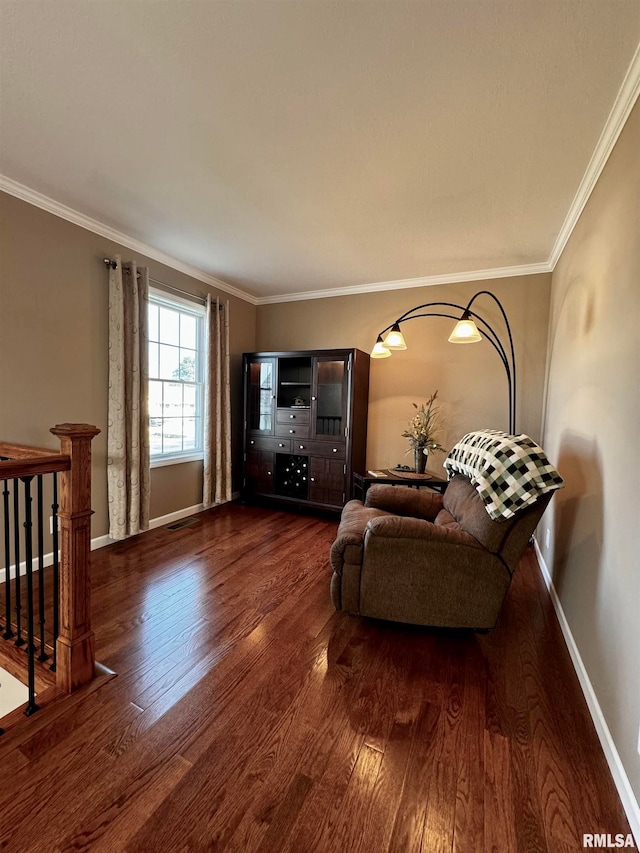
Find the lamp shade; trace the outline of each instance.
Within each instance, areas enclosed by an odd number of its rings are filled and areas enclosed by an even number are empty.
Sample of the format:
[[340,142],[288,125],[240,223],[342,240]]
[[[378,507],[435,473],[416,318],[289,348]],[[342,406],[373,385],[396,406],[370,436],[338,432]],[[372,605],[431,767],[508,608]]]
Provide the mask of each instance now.
[[383,345],[389,350],[406,350],[407,346],[398,323],[395,323],[384,340]]
[[390,350],[383,343],[381,335],[378,335],[377,340],[370,354],[370,358],[388,358],[391,354]]
[[481,341],[482,338],[473,320],[469,317],[464,317],[457,323],[448,339],[452,343],[473,343]]

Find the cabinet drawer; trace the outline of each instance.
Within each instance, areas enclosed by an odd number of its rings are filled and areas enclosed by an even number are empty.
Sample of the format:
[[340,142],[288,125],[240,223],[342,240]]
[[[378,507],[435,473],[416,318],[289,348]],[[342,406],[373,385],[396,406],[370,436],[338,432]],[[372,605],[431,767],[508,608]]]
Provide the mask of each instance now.
[[277,410],[276,420],[277,424],[287,425],[298,424],[308,424],[310,416],[308,409],[302,409],[294,410],[286,408]]
[[276,436],[288,439],[292,439],[295,444],[296,439],[307,439],[309,435],[309,424],[298,423],[297,421],[288,421],[285,423],[276,423]]
[[298,440],[294,437],[292,444],[293,452],[298,453],[308,453],[314,456],[319,456],[340,459],[345,459],[346,453],[345,444],[320,441],[314,441]]
[[285,438],[275,438],[258,437],[248,439],[247,444],[247,450],[262,450],[278,452],[291,452],[291,441],[289,437]]

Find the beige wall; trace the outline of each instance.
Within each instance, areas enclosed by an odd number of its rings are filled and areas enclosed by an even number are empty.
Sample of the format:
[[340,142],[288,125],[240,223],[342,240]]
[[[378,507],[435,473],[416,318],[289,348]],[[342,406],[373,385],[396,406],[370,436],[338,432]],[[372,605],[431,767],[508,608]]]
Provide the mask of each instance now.
[[[101,258],[117,253],[149,266],[151,277],[200,296],[209,292],[228,298],[207,285],[6,194],[0,192],[0,440],[55,447],[49,428],[62,421],[95,423],[103,432],[94,441],[93,468],[93,538],[108,531],[106,472],[107,384],[108,369],[107,352],[108,296],[107,273]],[[201,463],[185,463],[151,471],[151,518],[201,503]],[[230,327],[232,362],[232,412],[235,470],[240,472],[241,430],[241,352],[255,348],[255,307],[230,296]]]
[[566,488],[554,498],[540,530],[550,529],[551,545],[543,551],[571,629],[636,796],[640,799],[640,759],[637,749],[640,720],[640,404],[640,160],[640,108],[637,104],[554,271],[552,283],[548,388],[544,434],[545,446],[566,479]]
[[[355,346],[369,353],[379,331],[409,308],[426,302],[447,301],[465,305],[475,292],[487,289],[503,302],[514,333],[519,385],[517,429],[539,440],[540,434],[551,275],[536,275],[493,280],[258,306],[257,345],[261,351]],[[447,343],[453,320],[431,317],[408,322],[403,328],[409,348],[388,358],[371,360],[367,467],[384,468],[398,463],[413,464],[405,452],[409,443],[400,436],[413,412],[412,403],[423,401],[438,388],[445,424],[441,443],[449,447],[469,430],[487,427],[508,430],[507,379],[497,354],[488,343],[459,346]],[[474,306],[504,338],[499,312],[490,298],[480,296]],[[429,463],[430,470],[440,470],[444,456],[435,453]]]

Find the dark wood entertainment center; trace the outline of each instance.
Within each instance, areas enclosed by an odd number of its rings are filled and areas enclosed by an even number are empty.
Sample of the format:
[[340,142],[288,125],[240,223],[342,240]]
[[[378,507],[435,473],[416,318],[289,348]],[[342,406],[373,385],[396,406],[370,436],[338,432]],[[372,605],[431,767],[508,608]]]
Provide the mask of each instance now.
[[365,472],[369,365],[369,355],[355,348],[305,351],[245,353],[243,357],[244,392],[244,452],[243,499],[267,498],[301,506],[340,509],[352,495],[353,474]]

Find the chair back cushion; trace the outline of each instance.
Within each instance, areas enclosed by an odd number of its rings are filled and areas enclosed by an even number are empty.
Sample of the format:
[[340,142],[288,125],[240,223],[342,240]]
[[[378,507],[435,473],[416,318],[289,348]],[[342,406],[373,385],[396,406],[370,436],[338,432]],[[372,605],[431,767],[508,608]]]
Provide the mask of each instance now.
[[470,534],[492,553],[499,554],[513,571],[550,499],[552,493],[545,494],[534,504],[519,511],[511,518],[499,521],[492,519],[487,512],[482,499],[466,476],[458,474],[452,478],[443,497],[443,511],[435,520],[436,524],[450,523],[451,516]]
[[468,477],[484,501],[485,507],[492,519],[500,521],[513,517],[519,510],[536,503],[541,496],[564,486],[564,481],[541,447],[525,434],[512,435],[496,430],[478,430],[467,434],[455,445],[443,463],[450,476],[457,473]]

